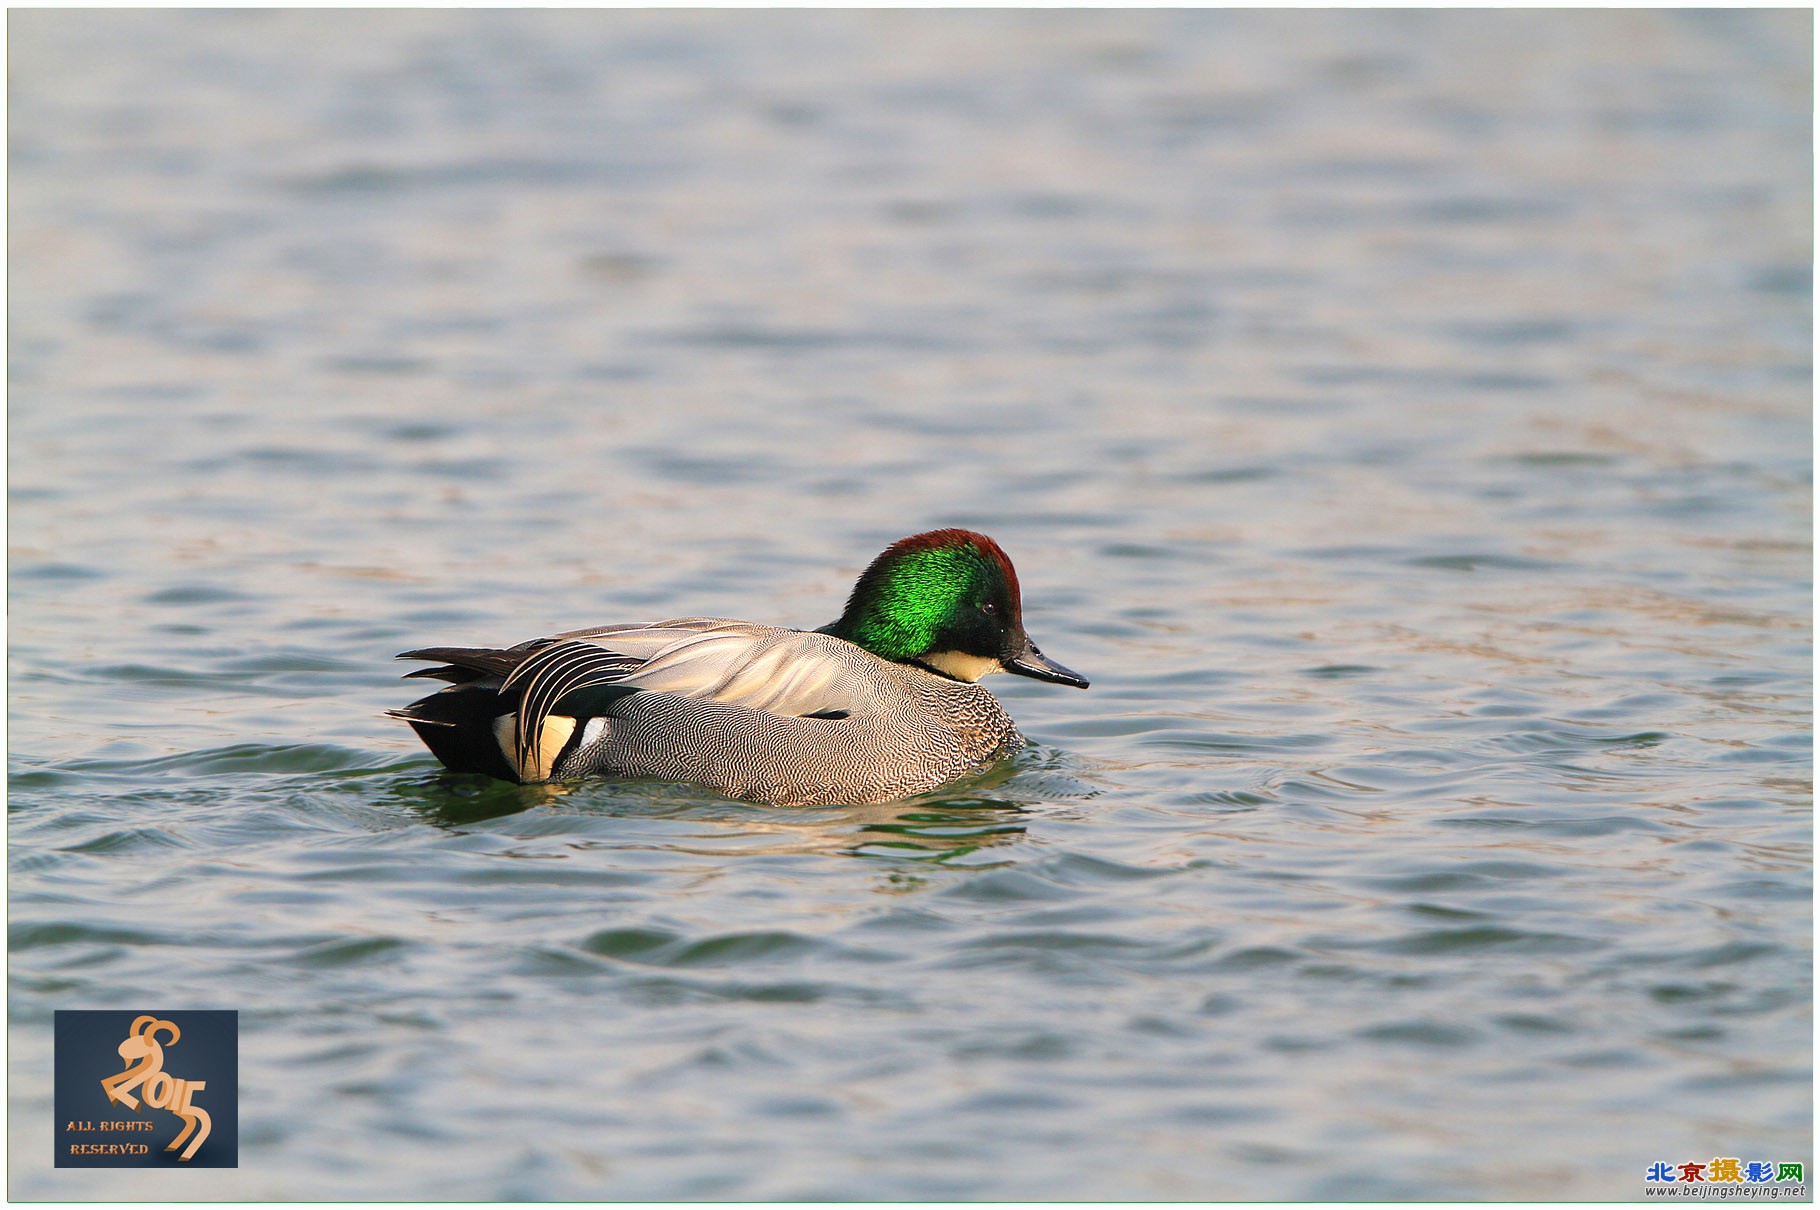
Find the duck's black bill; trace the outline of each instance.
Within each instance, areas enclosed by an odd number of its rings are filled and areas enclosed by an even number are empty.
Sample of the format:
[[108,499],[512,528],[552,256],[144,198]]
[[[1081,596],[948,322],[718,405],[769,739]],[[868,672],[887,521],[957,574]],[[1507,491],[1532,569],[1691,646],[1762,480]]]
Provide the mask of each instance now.
[[1027,644],[1023,651],[1002,664],[1007,672],[1039,680],[1067,685],[1084,689],[1089,687],[1089,682],[1079,674],[1047,658],[1032,644]]

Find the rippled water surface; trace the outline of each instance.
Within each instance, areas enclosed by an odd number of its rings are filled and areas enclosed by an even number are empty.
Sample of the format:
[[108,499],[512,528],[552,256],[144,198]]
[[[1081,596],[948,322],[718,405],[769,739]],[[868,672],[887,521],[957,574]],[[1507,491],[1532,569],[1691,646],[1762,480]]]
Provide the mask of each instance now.
[[[1810,1160],[1811,15],[1804,13],[38,12],[11,13],[10,1186],[15,1197],[147,1196],[145,1179],[51,1168],[50,1035],[56,1008],[234,1007],[242,1017],[240,1168],[161,1174],[156,1189],[189,1197],[1015,1198],[1637,1197],[1655,1160]],[[884,542],[941,523],[987,530],[1017,559],[1035,639],[1094,686],[999,685],[1033,747],[972,786],[892,806],[782,811],[651,784],[528,789],[445,775],[386,710],[414,696],[390,656],[423,643],[506,643],[564,628],[693,612],[818,626]]]

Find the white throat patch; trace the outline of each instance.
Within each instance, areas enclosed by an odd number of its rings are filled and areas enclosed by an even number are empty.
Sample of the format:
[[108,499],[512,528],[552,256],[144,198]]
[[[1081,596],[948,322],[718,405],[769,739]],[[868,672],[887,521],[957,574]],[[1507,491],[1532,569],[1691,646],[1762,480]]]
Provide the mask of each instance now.
[[959,680],[975,683],[984,676],[1005,671],[1003,666],[997,658],[977,656],[957,651],[932,652],[920,657],[921,662]]

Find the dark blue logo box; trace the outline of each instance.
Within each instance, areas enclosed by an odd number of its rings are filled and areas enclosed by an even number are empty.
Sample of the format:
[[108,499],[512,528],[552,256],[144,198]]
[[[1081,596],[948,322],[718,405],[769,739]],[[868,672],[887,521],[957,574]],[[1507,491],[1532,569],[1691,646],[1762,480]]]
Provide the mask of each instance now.
[[237,1167],[238,1012],[215,1010],[167,1011],[60,1010],[54,1013],[54,1162],[56,1167]]

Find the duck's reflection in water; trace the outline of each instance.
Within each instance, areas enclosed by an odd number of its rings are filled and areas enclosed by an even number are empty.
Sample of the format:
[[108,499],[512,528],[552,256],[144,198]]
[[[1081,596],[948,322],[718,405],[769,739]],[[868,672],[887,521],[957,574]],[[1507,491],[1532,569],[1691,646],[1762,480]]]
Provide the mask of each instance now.
[[520,785],[480,775],[441,772],[427,777],[419,776],[398,779],[380,798],[432,825],[454,828],[522,813],[539,806],[558,802],[570,793],[571,787],[560,783]]
[[982,850],[1007,844],[1026,833],[1027,804],[975,796],[921,805],[897,804],[894,816],[857,821],[842,850],[856,855],[943,862],[976,857]]
[[603,836],[600,828],[580,826],[567,843],[578,849],[629,847],[707,856],[750,854],[835,853],[883,859],[979,863],[981,850],[1006,845],[1026,832],[1026,819],[1040,804],[1019,798],[1007,785],[1020,769],[1009,760],[938,793],[882,804],[804,808],[787,808],[734,802],[688,786],[628,782],[516,785],[474,775],[447,774],[398,780],[387,795],[403,810],[437,827],[460,829],[549,806],[597,822],[605,815],[624,825],[616,839]]

